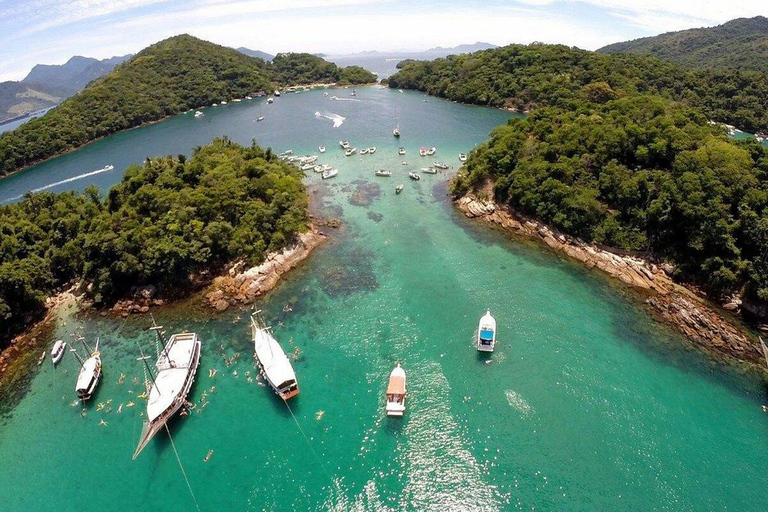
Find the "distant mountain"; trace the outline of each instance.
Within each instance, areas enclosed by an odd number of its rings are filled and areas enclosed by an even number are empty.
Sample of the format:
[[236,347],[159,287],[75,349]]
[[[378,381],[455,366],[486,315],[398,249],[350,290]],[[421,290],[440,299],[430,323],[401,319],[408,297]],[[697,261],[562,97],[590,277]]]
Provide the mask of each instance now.
[[752,71],[758,71],[768,74],[768,18],[761,16],[751,18],[739,18],[719,26],[708,28],[700,28],[668,33],[609,45],[598,50],[601,53],[626,53],[651,55],[692,67],[703,68],[731,68]]
[[132,55],[125,55],[101,60],[79,56],[72,57],[64,65],[47,65],[41,64],[35,65],[28,75],[20,82],[9,81],[0,83],[0,121],[26,114],[56,105],[68,97],[82,90],[89,82],[107,74],[119,64],[127,60]]
[[439,53],[447,55],[454,54],[472,53],[476,51],[498,48],[498,46],[493,44],[482,42],[477,42],[473,44],[464,44],[453,47],[446,48],[442,47],[437,47],[428,49],[423,53]]
[[273,55],[257,50],[252,50],[244,47],[240,47],[235,50],[241,53],[252,57],[259,58],[265,61],[270,62],[274,57]]

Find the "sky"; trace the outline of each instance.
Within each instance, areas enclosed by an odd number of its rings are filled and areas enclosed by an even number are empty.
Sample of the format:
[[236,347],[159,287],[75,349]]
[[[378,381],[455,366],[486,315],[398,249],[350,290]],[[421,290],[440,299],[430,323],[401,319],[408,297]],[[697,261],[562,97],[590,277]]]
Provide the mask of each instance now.
[[103,58],[137,52],[148,45],[174,35],[186,33],[223,45],[261,50],[272,54],[291,51],[319,52],[336,55],[367,50],[421,50],[436,46],[448,47],[480,41],[499,45],[534,42],[559,43],[593,50],[610,43],[688,28],[717,25],[734,18],[768,15],[767,0],[409,0],[94,0],[0,0],[0,81],[22,79],[36,63],[61,64],[74,55]]

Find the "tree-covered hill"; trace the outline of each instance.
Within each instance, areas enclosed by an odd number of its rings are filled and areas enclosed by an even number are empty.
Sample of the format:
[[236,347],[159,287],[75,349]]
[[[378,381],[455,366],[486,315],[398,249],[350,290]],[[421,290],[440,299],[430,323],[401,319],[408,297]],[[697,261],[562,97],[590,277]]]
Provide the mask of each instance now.
[[210,275],[232,260],[242,259],[252,264],[260,263],[268,251],[280,249],[293,241],[297,234],[306,230],[308,221],[307,196],[302,181],[303,172],[256,146],[242,147],[223,138],[195,151],[192,159],[165,157],[148,159],[143,166],[133,166],[127,169],[122,182],[111,189],[104,199],[93,188],[80,195],[72,192],[59,194],[45,193],[30,195],[18,204],[0,206],[0,349],[14,335],[42,315],[46,297],[75,278],[87,281],[90,297],[98,303],[108,303],[127,294],[135,285],[152,284],[165,289],[190,286],[190,276]]
[[742,291],[748,300],[768,304],[768,151],[754,140],[738,141],[728,139],[719,127],[711,125],[701,112],[657,96],[637,95],[600,104],[584,102],[576,108],[540,107],[524,120],[516,119],[494,130],[489,141],[472,152],[466,166],[453,182],[453,192],[458,195],[493,182],[495,199],[577,237],[622,249],[642,252],[676,264],[676,279],[697,284],[715,297]]
[[276,87],[293,83],[334,82],[340,79],[374,81],[375,75],[362,76],[357,69],[342,69],[317,57],[300,54],[280,54],[270,63],[243,54],[237,51],[186,35],[179,35],[149,46],[105,76],[91,83],[83,90],[40,118],[32,120],[13,131],[0,135],[0,177],[32,163],[66,152],[101,137],[134,127],[194,108],[234,98],[239,98],[260,90],[272,90]]
[[715,27],[693,29],[667,33],[661,35],[612,44],[599,49],[599,53],[626,53],[651,55],[692,67],[708,69],[713,68],[730,68],[768,73],[768,18],[761,16],[751,18],[739,18]]
[[624,54],[606,55],[558,45],[533,44],[528,46],[515,45],[429,61],[405,61],[398,64],[400,70],[389,78],[389,87],[418,89],[430,94],[468,103],[529,110],[545,106],[574,109],[586,101],[600,102],[631,95],[646,93],[655,94],[699,108],[711,119],[735,125],[746,131],[768,131],[768,78],[764,74],[731,70],[695,70],[653,57]]

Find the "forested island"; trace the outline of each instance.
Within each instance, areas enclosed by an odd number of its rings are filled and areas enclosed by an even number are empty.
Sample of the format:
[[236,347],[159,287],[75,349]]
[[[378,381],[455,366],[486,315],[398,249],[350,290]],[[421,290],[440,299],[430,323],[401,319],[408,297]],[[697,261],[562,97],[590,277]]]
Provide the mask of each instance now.
[[532,44],[527,46],[512,45],[465,55],[455,55],[431,61],[404,61],[398,64],[399,71],[388,79],[389,87],[415,89],[437,96],[461,102],[530,111],[536,108],[550,106],[576,111],[585,102],[601,102],[637,94],[654,94],[700,109],[709,119],[734,125],[748,132],[768,131],[768,79],[765,74],[728,69],[696,70],[650,56],[622,54],[601,54],[559,45]]
[[234,98],[240,98],[258,91],[271,91],[284,85],[326,82],[367,83],[375,81],[376,76],[358,67],[342,68],[310,54],[280,54],[270,63],[258,58],[250,57],[237,51],[186,35],[179,35],[149,46],[105,76],[92,82],[82,91],[41,117],[30,121],[13,131],[0,135],[0,177],[33,163],[61,154],[104,136],[135,127],[195,108]]
[[255,145],[244,147],[225,139],[216,139],[211,144],[196,149],[191,159],[170,156],[147,159],[143,166],[132,166],[127,169],[122,181],[102,197],[94,187],[83,193],[43,193],[30,195],[18,204],[0,206],[0,228],[3,234],[0,249],[0,346],[5,347],[11,337],[44,315],[46,297],[73,282],[82,281],[87,294],[96,304],[107,305],[122,297],[138,285],[151,284],[167,290],[186,289],[209,281],[226,264],[234,260],[242,260],[251,266],[260,263],[268,252],[284,248],[308,227],[308,200],[300,170]]

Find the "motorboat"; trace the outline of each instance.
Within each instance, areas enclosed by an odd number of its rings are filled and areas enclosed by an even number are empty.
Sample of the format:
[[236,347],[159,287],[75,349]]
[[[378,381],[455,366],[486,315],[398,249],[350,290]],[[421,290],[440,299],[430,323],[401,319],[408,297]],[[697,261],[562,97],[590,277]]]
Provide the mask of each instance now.
[[406,153],[406,151],[404,147],[400,147],[398,150],[398,155],[405,155]]
[[429,156],[435,155],[436,149],[437,148],[433,147],[426,151],[426,155]]
[[463,153],[460,153],[459,156],[459,160],[462,162],[466,162],[467,160],[467,154]]
[[51,351],[51,358],[54,365],[58,363],[62,358],[64,354],[66,347],[66,343],[62,340],[57,340],[54,344]]
[[410,178],[417,181],[420,180],[420,175],[417,173],[413,171],[412,171],[408,173],[408,174]]
[[356,153],[356,148],[349,148],[348,150],[347,148],[344,154],[346,156],[350,156]]
[[384,177],[390,177],[392,176],[392,172],[387,170],[378,170],[374,172],[375,176]]
[[406,389],[406,373],[399,363],[391,372],[386,392],[386,414],[390,417],[402,417],[405,411]]
[[265,325],[261,312],[257,311],[251,317],[251,332],[254,345],[254,356],[261,374],[277,395],[285,401],[299,394],[299,389],[295,373],[289,360],[281,346],[274,337],[270,328]]
[[371,147],[367,149],[369,154],[374,154],[376,151],[376,147]]
[[427,167],[419,169],[421,172],[429,174],[437,174],[438,170],[433,167]]
[[403,184],[399,184],[395,189],[396,194],[400,194],[402,191],[404,187],[404,185]]
[[368,148],[364,148],[360,150],[359,154],[361,155],[365,155],[369,153],[370,149]]
[[338,169],[332,168],[334,169],[327,170],[322,172],[322,179],[327,179],[335,177],[339,173]]
[[152,380],[147,403],[146,419],[143,424],[140,438],[133,456],[134,461],[156,433],[166,426],[167,422],[185,403],[195,379],[201,352],[201,342],[196,333],[177,333],[172,335],[166,343],[162,333],[162,326],[153,325],[151,329],[155,331],[162,350],[158,353],[154,375],[147,362],[148,356],[141,357]]
[[433,167],[444,170],[449,169],[449,165],[445,163],[441,162],[433,162]]
[[222,105],[226,105],[227,103],[227,101],[221,101],[220,105],[221,104]]
[[318,148],[319,152],[321,153],[325,153],[326,151],[326,147],[324,145],[320,145]]
[[350,145],[349,141],[340,141],[339,143],[342,148],[346,150],[351,148],[351,143]]
[[428,151],[426,147],[421,147],[419,151],[419,155],[423,157],[427,156],[427,151]]
[[110,171],[114,169],[114,165],[109,164],[103,167],[104,172],[105,171]]
[[264,116],[260,116],[257,118],[257,122],[263,121],[264,120]]
[[303,165],[299,168],[303,171],[315,170],[314,169],[315,165],[312,163],[308,163]]
[[272,104],[274,101],[275,100],[271,97],[268,97],[266,101],[268,104]]
[[195,112],[194,117],[200,117],[204,116],[204,114],[203,112],[198,110],[198,111]]
[[493,352],[494,350],[496,338],[496,323],[495,319],[488,310],[484,316],[480,319],[479,323],[476,346],[478,351]]
[[252,100],[252,97],[250,96],[245,96],[245,99],[248,100]]
[[401,133],[399,129],[399,126],[398,126],[393,129],[393,136],[397,138],[399,138],[401,135]]
[[281,94],[279,90],[275,90],[274,92],[274,96],[279,97]]

